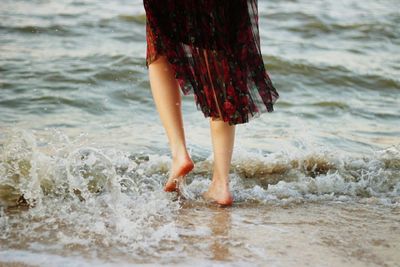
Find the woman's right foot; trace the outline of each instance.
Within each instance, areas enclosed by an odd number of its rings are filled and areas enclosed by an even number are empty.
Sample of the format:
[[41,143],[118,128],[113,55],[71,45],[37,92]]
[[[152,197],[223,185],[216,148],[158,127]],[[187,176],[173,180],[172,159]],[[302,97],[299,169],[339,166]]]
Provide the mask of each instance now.
[[208,191],[203,194],[203,198],[208,201],[224,206],[231,206],[233,203],[233,197],[229,189],[229,186],[227,182],[220,182],[213,180],[210,185]]
[[189,173],[194,167],[194,163],[188,155],[186,155],[181,158],[177,158],[172,160],[172,165],[169,177],[164,187],[164,191],[169,192],[178,191],[179,187],[179,184],[181,184],[185,178],[185,175]]

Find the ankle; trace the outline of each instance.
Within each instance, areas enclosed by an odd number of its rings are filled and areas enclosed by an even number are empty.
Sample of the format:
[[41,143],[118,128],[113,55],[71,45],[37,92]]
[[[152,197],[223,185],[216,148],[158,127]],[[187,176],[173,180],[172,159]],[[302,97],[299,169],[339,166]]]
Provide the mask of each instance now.
[[227,179],[222,178],[218,178],[214,176],[211,182],[211,187],[222,189],[229,189],[229,180]]
[[171,148],[171,156],[173,160],[179,160],[186,159],[190,158],[189,154],[185,146],[181,146],[179,147]]

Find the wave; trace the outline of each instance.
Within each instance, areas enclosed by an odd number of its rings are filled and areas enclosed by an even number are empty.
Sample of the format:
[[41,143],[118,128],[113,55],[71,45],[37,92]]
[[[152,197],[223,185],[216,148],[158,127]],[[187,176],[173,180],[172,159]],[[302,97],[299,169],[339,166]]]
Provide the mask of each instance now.
[[134,22],[140,24],[145,25],[146,21],[146,17],[145,14],[132,15],[122,14],[116,17],[119,21],[128,22]]
[[8,32],[16,33],[31,34],[43,34],[61,36],[75,36],[82,35],[80,34],[69,27],[61,25],[53,24],[52,25],[46,26],[29,25],[21,26],[1,26],[0,24],[0,30],[2,30]]
[[325,107],[337,108],[345,110],[347,110],[351,107],[345,103],[336,101],[319,101],[311,104],[312,106]]
[[[360,17],[356,16],[349,20],[348,18],[329,16],[322,17],[320,13],[310,14],[312,13],[297,12],[277,11],[262,15],[265,19],[271,23],[277,23],[280,29],[284,28],[293,33],[299,33],[308,37],[316,35],[329,34],[341,35],[342,34],[355,40],[368,40],[385,38],[394,40],[399,38],[400,34],[397,26],[399,19],[398,14],[389,12],[380,18],[371,16],[368,20],[365,16]],[[281,23],[285,21],[285,25]]]
[[88,99],[80,99],[76,96],[72,97],[64,96],[41,96],[37,97],[27,96],[22,97],[14,98],[9,99],[1,100],[0,105],[10,108],[16,108],[28,110],[32,114],[37,114],[65,112],[65,108],[72,107],[81,109],[89,113],[98,115],[100,114],[104,114],[110,111],[111,109],[105,105],[104,101],[98,101],[95,97]]
[[[162,191],[162,185],[167,175],[171,160],[165,155],[151,154],[146,155],[129,153],[122,151],[109,151],[94,147],[81,146],[59,141],[57,145],[51,140],[38,139],[33,133],[24,131],[11,131],[0,136],[0,202],[4,206],[26,205],[30,206],[54,199],[78,198],[83,201],[114,192],[120,194],[147,194]],[[245,151],[235,152],[232,163],[231,181],[235,199],[239,202],[253,202],[284,201],[296,199],[304,201],[319,199],[350,199],[375,198],[382,199],[388,203],[397,203],[400,199],[400,146],[393,146],[359,158],[332,152],[312,152],[299,154],[278,152],[264,155],[251,153]],[[185,191],[189,199],[198,202],[202,192],[206,190],[212,169],[212,158],[198,158],[195,163],[196,167],[188,177]]]
[[346,34],[346,36],[350,36],[351,39],[358,40],[366,40],[387,38],[388,39],[395,39],[399,38],[399,34],[395,25],[393,25],[390,23],[385,24],[381,23],[352,23],[346,24],[334,23],[330,23],[315,19],[316,20],[300,24],[293,27],[288,27],[287,29],[292,32],[302,33],[308,37],[315,35],[326,34],[333,34],[337,35]]
[[[313,64],[310,62],[295,60],[287,60],[283,58],[272,56],[263,56],[264,60],[266,64],[266,68],[277,75],[288,76],[298,75],[305,77],[307,84],[310,79],[312,81],[314,86],[317,85],[337,87],[343,86],[356,88],[362,90],[367,89],[375,91],[378,90],[400,90],[400,81],[389,77],[376,74],[363,74],[357,73],[350,69],[336,65],[329,65]],[[299,80],[303,80],[303,78],[299,78]]]

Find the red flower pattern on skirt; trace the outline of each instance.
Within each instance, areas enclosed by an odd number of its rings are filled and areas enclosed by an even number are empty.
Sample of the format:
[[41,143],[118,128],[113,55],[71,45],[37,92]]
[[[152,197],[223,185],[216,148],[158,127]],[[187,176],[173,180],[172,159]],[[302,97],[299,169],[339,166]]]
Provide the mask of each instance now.
[[235,96],[235,91],[232,85],[229,85],[227,88],[227,94],[230,96]]
[[272,112],[274,104],[279,96],[265,68],[260,49],[260,42],[258,28],[258,0],[234,0],[230,1],[212,0],[143,0],[146,13],[146,33],[147,47],[146,64],[147,68],[160,54],[166,56],[175,72],[175,76],[182,91],[186,95],[193,92],[197,108],[203,112],[205,117],[219,117],[221,111],[222,119],[230,124],[244,123],[264,112]]
[[235,113],[235,108],[233,104],[227,100],[227,101],[224,102],[224,106],[223,106],[225,111],[229,114],[227,115],[233,115],[231,114]]

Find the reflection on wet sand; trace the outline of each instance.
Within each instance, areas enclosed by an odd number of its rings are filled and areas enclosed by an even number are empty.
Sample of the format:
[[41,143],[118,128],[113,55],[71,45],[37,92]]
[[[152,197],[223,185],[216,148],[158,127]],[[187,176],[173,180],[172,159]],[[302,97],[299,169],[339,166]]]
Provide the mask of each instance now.
[[212,233],[212,238],[213,236],[212,242],[210,246],[210,250],[212,253],[212,260],[229,260],[231,255],[230,256],[229,246],[227,242],[230,236],[231,222],[231,213],[230,209],[220,208],[211,208],[212,215],[211,218],[209,225],[208,225]]

